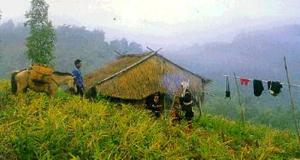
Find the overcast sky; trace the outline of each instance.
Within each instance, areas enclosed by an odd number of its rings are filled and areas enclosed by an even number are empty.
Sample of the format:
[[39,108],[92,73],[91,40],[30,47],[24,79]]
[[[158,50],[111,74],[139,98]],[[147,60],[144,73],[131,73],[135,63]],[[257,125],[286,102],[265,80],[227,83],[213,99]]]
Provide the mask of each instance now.
[[[293,24],[298,23],[300,12],[300,0],[46,0],[50,6],[49,11],[49,17],[56,26],[64,24],[86,26],[91,29],[101,29],[105,31],[108,38],[120,38],[125,37],[129,39],[138,41],[144,45],[151,44],[159,46],[164,45],[187,44],[200,43],[213,40],[228,40],[235,34],[241,31],[246,31],[255,28],[263,27],[282,24]],[[0,0],[0,9],[2,13],[2,22],[9,19],[12,19],[19,22],[25,22],[24,13],[30,9],[30,0]]]

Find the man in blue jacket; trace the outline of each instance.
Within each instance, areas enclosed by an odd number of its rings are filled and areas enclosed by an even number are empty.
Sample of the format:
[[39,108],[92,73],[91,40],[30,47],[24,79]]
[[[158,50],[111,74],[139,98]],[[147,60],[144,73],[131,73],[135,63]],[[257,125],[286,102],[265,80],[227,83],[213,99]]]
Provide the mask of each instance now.
[[83,97],[84,91],[84,86],[83,79],[80,69],[82,65],[81,61],[80,59],[76,59],[74,63],[75,65],[73,70],[72,73],[75,78],[77,90],[76,94],[80,94],[81,96],[82,97]]

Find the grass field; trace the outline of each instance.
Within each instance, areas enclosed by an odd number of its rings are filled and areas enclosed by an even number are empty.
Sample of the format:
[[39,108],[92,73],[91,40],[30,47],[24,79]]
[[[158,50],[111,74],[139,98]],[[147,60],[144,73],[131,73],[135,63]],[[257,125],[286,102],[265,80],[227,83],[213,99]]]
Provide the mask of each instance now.
[[141,107],[124,104],[117,105],[116,103],[109,102],[103,99],[93,102],[60,92],[55,98],[50,98],[42,94],[38,94],[30,92],[25,95],[13,96],[10,92],[10,87],[8,81],[0,81],[0,159],[256,159],[289,159],[300,158],[299,149],[295,135],[288,131],[278,130],[259,125],[252,124],[248,124],[243,125],[238,122],[228,120],[222,117],[205,114],[201,117],[195,117],[193,121],[193,129],[188,131],[186,121],[174,126],[170,123],[170,118],[168,112],[163,118],[155,119],[150,116],[149,112]]

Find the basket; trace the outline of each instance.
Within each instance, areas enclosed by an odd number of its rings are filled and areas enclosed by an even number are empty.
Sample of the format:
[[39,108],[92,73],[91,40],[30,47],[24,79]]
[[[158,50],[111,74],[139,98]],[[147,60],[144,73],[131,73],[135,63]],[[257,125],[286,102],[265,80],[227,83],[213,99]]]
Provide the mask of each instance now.
[[52,75],[54,71],[52,68],[46,65],[40,64],[32,64],[30,68],[31,69],[36,72],[40,73],[41,74],[48,75]]

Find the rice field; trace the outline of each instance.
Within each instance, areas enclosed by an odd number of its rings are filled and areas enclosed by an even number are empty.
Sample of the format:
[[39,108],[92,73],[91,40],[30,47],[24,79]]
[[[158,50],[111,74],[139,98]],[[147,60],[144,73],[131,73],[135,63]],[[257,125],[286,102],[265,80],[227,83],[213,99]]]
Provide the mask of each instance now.
[[289,159],[300,158],[299,149],[295,135],[289,131],[277,130],[260,125],[248,124],[243,125],[238,122],[228,120],[222,117],[205,114],[201,117],[195,117],[193,121],[193,127],[190,131],[187,127],[187,122],[183,121],[180,124],[172,125],[168,111],[162,118],[158,119],[153,118],[150,113],[141,106],[134,106],[126,104],[118,104],[106,101],[105,99],[100,99],[95,102],[91,102],[85,99],[60,92],[53,98],[49,98],[43,94],[39,94],[31,92],[25,95],[14,96],[10,92],[9,81],[0,81],[0,159],[256,159]]

